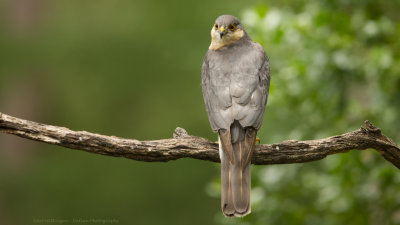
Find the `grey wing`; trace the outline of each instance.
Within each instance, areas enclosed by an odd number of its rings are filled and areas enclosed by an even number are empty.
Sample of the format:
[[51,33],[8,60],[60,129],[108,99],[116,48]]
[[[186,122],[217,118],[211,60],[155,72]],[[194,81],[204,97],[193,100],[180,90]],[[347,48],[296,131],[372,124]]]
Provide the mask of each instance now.
[[260,68],[258,72],[259,81],[260,81],[258,86],[257,89],[262,93],[262,97],[260,101],[256,103],[260,110],[258,112],[255,116],[257,117],[257,118],[252,126],[258,130],[261,127],[263,116],[267,102],[270,84],[270,67],[269,60],[263,49],[261,45],[258,45],[261,47],[261,51],[263,51],[263,54],[264,58],[263,63]]
[[257,81],[254,89],[249,92],[250,96],[250,101],[244,104],[242,110],[245,115],[239,121],[243,127],[253,127],[258,130],[262,123],[263,116],[267,102],[270,83],[270,67],[269,60],[262,46],[257,43],[254,43],[256,49],[251,57],[254,61],[254,65],[252,65],[258,69],[253,74],[249,74],[249,76],[254,77]]
[[217,107],[216,101],[216,97],[212,89],[212,87],[210,83],[210,78],[209,57],[209,52],[207,52],[202,65],[202,89],[204,101],[205,101],[206,109],[211,127],[213,131],[217,131],[220,127],[216,125],[219,123],[215,120],[219,119],[214,112],[216,111],[215,107]]

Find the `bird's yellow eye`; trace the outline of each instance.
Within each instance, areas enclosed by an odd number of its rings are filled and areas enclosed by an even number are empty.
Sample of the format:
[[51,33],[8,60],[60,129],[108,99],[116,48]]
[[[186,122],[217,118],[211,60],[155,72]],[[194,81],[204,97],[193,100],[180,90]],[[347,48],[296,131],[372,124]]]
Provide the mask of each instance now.
[[215,24],[214,27],[216,29],[220,28],[219,27],[218,24]]
[[234,24],[233,24],[229,26],[229,30],[234,31],[236,29],[236,25]]

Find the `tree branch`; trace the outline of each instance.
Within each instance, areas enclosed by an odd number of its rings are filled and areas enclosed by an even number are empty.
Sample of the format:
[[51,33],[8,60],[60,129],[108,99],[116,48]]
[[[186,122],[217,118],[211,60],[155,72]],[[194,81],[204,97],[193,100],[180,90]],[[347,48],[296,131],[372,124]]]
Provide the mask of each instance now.
[[[67,128],[42,124],[25,120],[7,115],[0,112],[0,131],[6,133],[37,141],[53,144],[73,149],[111,156],[127,158],[142,161],[166,161],[175,160],[181,158],[191,158],[219,162],[218,145],[202,137],[190,136],[183,128],[176,128],[174,134],[174,138],[168,139],[146,141],[142,141],[131,139],[125,139],[113,136],[108,136],[81,131],[73,131]],[[289,140],[281,143],[257,145],[252,160],[252,164],[279,164],[300,163],[319,160],[324,158],[328,155],[347,152],[351,150],[363,150],[371,148],[377,150],[384,158],[395,166],[400,169],[400,146],[395,143],[389,138],[382,134],[381,130],[373,126],[369,121],[364,121],[366,126],[354,131],[340,135],[317,140],[309,140],[305,141]]]

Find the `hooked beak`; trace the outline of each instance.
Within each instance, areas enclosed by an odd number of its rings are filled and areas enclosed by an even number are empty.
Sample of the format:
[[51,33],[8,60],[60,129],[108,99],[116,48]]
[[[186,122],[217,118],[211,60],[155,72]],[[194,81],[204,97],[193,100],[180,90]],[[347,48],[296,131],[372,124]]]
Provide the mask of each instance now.
[[226,33],[225,27],[221,26],[220,30],[219,28],[220,32],[219,34],[220,36],[220,40],[223,36],[223,35],[227,34]]

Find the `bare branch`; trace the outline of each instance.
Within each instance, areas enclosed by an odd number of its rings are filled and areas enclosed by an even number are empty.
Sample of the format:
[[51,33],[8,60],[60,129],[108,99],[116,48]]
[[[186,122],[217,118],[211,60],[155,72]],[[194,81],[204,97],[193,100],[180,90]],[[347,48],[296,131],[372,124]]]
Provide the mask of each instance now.
[[[142,141],[131,139],[125,139],[113,136],[108,136],[81,131],[73,131],[67,128],[42,124],[21,119],[0,113],[0,131],[6,133],[37,141],[53,144],[73,149],[111,156],[128,158],[141,161],[164,161],[175,160],[181,158],[191,158],[219,162],[218,148],[217,144],[201,137],[191,136],[182,128],[177,127],[174,133],[174,138],[160,140]],[[255,152],[252,159],[252,164],[279,164],[300,163],[319,160],[331,154],[347,152],[351,150],[356,150],[375,149],[388,161],[400,169],[400,147],[389,138],[382,134],[381,130],[373,126],[369,121],[365,121],[366,128],[362,127],[358,130],[340,135],[322,139],[304,141],[290,140],[274,144],[265,144],[256,146]]]

